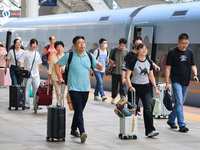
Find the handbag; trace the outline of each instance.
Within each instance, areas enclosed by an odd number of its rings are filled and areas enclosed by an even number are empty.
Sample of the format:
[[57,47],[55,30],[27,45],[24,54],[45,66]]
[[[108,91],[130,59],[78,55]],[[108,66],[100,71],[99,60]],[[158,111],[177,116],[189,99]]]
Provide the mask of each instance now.
[[[33,58],[32,66],[30,71],[28,70],[23,69],[25,68],[20,69],[16,69],[18,70],[18,75],[23,78],[30,78],[31,74],[31,73],[35,59],[36,55],[36,51],[35,50],[34,60]],[[17,67],[17,62],[15,52],[15,50],[13,50],[14,52],[16,65]]]
[[107,65],[106,64],[105,75],[112,75],[113,68],[116,67],[116,62],[110,59]]
[[159,99],[153,98],[152,99],[153,111],[153,115],[156,116],[160,116],[161,114],[161,101]]
[[23,67],[22,69],[19,69],[19,76],[25,78],[30,78],[31,74],[31,71],[27,70],[26,71]]
[[167,110],[171,111],[172,109],[172,99],[171,95],[170,95],[168,90],[165,90],[164,93],[163,103],[164,105],[167,109]]

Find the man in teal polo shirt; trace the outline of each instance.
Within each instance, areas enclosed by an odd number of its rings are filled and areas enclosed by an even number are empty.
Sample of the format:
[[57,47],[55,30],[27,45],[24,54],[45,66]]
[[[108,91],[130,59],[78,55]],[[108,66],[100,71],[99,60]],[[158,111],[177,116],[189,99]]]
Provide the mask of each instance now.
[[[85,50],[85,40],[83,36],[76,36],[73,40],[73,45],[75,49],[73,52],[73,56],[70,65],[68,75],[68,90],[70,95],[74,110],[74,114],[71,129],[71,135],[75,136],[76,137],[80,137],[82,143],[86,141],[87,135],[85,132],[84,126],[83,115],[83,111],[86,104],[88,97],[90,89],[91,91],[90,79],[89,75],[90,77],[91,62],[89,57]],[[57,74],[60,85],[63,81],[63,80],[60,73],[60,67],[68,64],[69,53],[68,53],[62,57],[55,65],[56,74]],[[92,59],[92,67],[98,69],[98,70],[102,70],[103,68],[102,64],[98,62],[92,54],[91,53]],[[79,129],[80,133],[81,134],[78,133],[77,128]]]

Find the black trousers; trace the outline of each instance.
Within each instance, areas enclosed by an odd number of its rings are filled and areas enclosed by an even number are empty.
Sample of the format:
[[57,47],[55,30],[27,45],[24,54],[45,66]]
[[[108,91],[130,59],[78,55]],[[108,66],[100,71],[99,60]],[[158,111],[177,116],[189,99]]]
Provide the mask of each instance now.
[[125,96],[126,98],[126,86],[122,84],[122,82],[121,75],[116,74],[112,74],[112,96],[110,97],[115,98],[116,98],[116,97],[118,93],[118,86],[120,85],[119,89],[120,97],[121,97]]
[[155,130],[154,126],[153,125],[153,117],[152,113],[153,109],[152,107],[151,92],[150,90],[146,92],[147,91],[143,92],[142,92],[136,89],[136,104],[138,104],[139,98],[141,99],[143,106],[143,113],[145,128],[145,134],[146,136],[154,130]]
[[87,102],[88,98],[89,92],[72,91],[69,91],[70,96],[74,111],[74,114],[72,123],[71,128],[73,131],[77,130],[77,128],[79,129],[80,133],[81,134],[85,132],[84,126],[83,111]]

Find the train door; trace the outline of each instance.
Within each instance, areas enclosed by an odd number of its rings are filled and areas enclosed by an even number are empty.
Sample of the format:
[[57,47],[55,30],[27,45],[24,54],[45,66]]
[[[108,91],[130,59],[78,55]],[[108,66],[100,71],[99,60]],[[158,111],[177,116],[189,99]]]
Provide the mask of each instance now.
[[154,52],[152,52],[153,46],[153,40],[154,26],[135,26],[134,37],[138,36],[142,38],[144,43],[145,44],[147,45],[149,49],[148,53],[149,57],[153,60],[155,56]]
[[6,50],[9,51],[11,44],[11,40],[12,32],[8,31],[7,30],[6,43]]

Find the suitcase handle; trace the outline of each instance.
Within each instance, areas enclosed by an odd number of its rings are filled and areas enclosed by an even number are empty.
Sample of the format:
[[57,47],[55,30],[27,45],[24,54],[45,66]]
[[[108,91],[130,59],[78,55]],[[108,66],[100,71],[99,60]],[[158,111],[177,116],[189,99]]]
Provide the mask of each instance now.
[[64,107],[64,94],[65,90],[63,89],[65,89],[65,85],[63,81],[60,85],[61,91],[61,102],[62,100],[61,104],[62,102],[62,107]]
[[131,94],[132,103],[134,103],[134,100],[136,103],[136,90],[135,88],[133,93],[132,91]]
[[[135,88],[133,93],[132,91],[131,94],[132,103],[135,103],[136,105],[136,90]],[[131,111],[133,112],[135,116],[137,115],[136,111]],[[136,113],[134,113],[134,112],[135,112]]]

